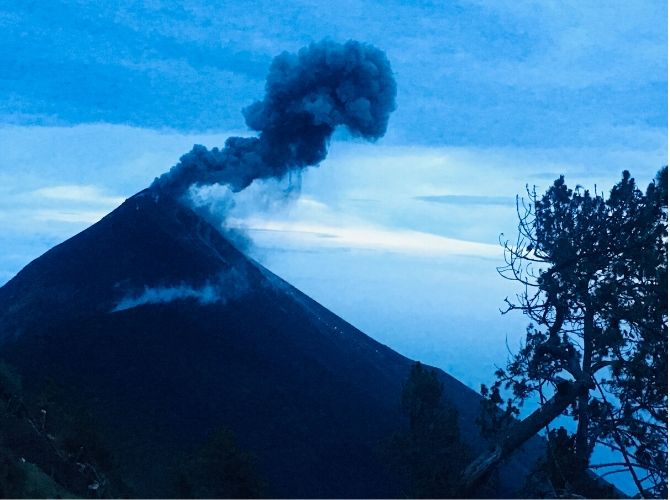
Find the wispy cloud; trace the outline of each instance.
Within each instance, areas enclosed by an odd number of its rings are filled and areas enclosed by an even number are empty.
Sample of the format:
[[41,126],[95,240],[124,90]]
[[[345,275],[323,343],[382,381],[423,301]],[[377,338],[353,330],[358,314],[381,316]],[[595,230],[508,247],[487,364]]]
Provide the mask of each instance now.
[[[496,248],[499,234],[515,231],[514,195],[525,192],[525,184],[537,184],[540,193],[560,174],[565,174],[567,182],[606,189],[616,183],[622,169],[628,168],[642,185],[651,179],[659,167],[667,162],[667,148],[655,135],[640,135],[640,140],[625,141],[635,130],[618,129],[620,144],[616,149],[594,148],[486,148],[395,146],[333,142],[330,156],[320,167],[304,171],[300,196],[280,196],[279,201],[253,186],[241,193],[245,200],[236,198],[237,208],[247,212],[234,215],[242,220],[251,215],[261,220],[272,213],[272,219],[317,226],[321,237],[311,239],[323,249],[324,239],[356,242],[354,235],[333,234],[330,228],[347,227],[410,231],[463,241],[486,243]],[[210,147],[222,144],[228,133],[194,135],[104,124],[57,128],[39,127],[0,127],[0,143],[7,151],[0,160],[0,220],[6,253],[20,248],[24,265],[49,247],[75,234],[100,218],[161,173],[196,142]],[[380,238],[379,248],[407,248],[407,244]],[[0,262],[2,268],[16,273],[23,263],[18,260]],[[260,245],[270,241],[269,231],[250,232]],[[274,236],[277,244],[288,245],[291,241]],[[502,198],[511,200],[509,205],[502,204]],[[284,186],[269,191],[281,193]]]
[[513,205],[515,201],[512,197],[481,196],[467,195],[433,195],[431,196],[418,196],[414,198],[415,200],[437,203],[460,205]]
[[33,191],[34,195],[41,198],[63,201],[68,201],[84,203],[92,203],[98,205],[117,205],[123,202],[125,198],[118,196],[109,196],[101,189],[95,186],[87,185],[60,185],[41,188]]
[[91,224],[96,222],[105,216],[109,212],[106,210],[85,210],[79,209],[67,210],[53,209],[51,210],[40,210],[36,211],[31,214],[33,220],[38,221],[54,221],[68,223],[82,223]]
[[277,247],[285,246],[310,249],[317,248],[347,248],[399,253],[409,255],[432,256],[444,256],[455,255],[485,258],[500,258],[500,246],[451,238],[424,232],[372,226],[337,226],[298,221],[248,219],[239,224],[251,232],[256,244]]
[[55,185],[24,191],[15,189],[5,193],[0,206],[9,223],[16,224],[25,224],[26,219],[37,222],[52,221],[77,224],[95,222],[124,201],[124,197],[112,195],[106,190],[92,185]]
[[98,221],[114,208],[124,201],[124,197],[111,195],[101,188],[90,185],[59,185],[40,188],[18,197],[18,201],[23,200],[23,208],[34,221],[50,221],[75,224],[91,224]]

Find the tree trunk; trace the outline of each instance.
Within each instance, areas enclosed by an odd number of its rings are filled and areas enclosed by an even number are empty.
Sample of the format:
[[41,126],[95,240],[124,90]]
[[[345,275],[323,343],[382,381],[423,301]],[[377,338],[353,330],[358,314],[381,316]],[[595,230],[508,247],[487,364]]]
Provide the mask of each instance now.
[[506,429],[492,450],[482,453],[464,471],[458,492],[464,497],[469,496],[503,460],[510,456],[513,452],[562,413],[570,404],[574,402],[586,387],[581,381],[565,382],[559,385],[557,393],[543,405],[526,418]]
[[[588,469],[591,450],[588,440],[589,420],[589,410],[588,406],[590,397],[588,390],[580,393],[577,403],[578,426],[576,432],[575,447],[577,464],[580,474],[585,475]],[[592,308],[586,307],[584,321],[584,344],[582,366],[582,374],[583,382],[590,385],[594,329],[593,324],[594,317]]]

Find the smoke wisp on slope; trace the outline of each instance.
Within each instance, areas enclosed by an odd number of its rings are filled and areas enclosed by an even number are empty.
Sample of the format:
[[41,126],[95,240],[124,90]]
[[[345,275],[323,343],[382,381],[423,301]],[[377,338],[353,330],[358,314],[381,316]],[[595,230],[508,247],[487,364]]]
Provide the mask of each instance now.
[[199,285],[190,284],[183,281],[177,284],[157,286],[144,286],[142,290],[137,290],[133,293],[127,293],[115,306],[111,312],[117,312],[148,304],[170,303],[177,300],[192,299],[203,305],[218,303],[225,304],[230,300],[237,299],[249,291],[248,279],[243,269],[231,268],[230,270],[221,272],[212,280],[208,280],[204,283]]

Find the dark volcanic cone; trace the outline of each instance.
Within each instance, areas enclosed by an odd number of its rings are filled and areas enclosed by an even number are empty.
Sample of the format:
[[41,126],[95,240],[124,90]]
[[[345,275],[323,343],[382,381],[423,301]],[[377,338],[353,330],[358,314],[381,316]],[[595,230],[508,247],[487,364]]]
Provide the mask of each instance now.
[[[171,469],[182,455],[222,425],[232,430],[242,448],[255,454],[272,496],[305,497],[383,497],[400,495],[397,479],[384,465],[378,454],[378,444],[401,426],[400,393],[412,362],[370,338],[239,252],[203,219],[174,200],[145,191],[129,199],[102,220],[33,261],[0,290],[0,356],[19,368],[28,385],[35,387],[50,379],[59,381],[88,406],[105,428],[111,449],[120,462],[122,472],[138,496],[171,495]],[[445,393],[459,409],[463,436],[476,448],[483,446],[472,423],[479,410],[479,396],[444,373]],[[507,473],[518,486],[525,469],[516,462]]]

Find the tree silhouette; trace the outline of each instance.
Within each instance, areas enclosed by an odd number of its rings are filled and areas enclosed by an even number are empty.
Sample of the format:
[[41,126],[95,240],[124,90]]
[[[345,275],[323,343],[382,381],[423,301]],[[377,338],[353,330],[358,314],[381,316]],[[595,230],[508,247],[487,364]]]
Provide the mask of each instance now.
[[408,378],[403,388],[402,399],[402,408],[408,419],[408,429],[404,432],[396,434],[392,441],[392,449],[394,457],[410,486],[409,497],[418,498],[450,498],[459,496],[457,489],[458,480],[471,454],[460,438],[457,411],[443,400],[443,387],[434,370],[425,368],[419,361],[413,365]]
[[[539,402],[539,408],[524,421],[511,423],[500,435],[494,451],[475,460],[466,471],[464,485],[468,489],[524,441],[564,413],[576,421],[576,431],[569,437],[573,450],[577,489],[590,481],[589,468],[605,474],[628,471],[642,497],[667,495],[667,167],[663,167],[644,194],[626,170],[607,198],[582,188],[568,189],[562,176],[539,198],[534,190],[528,190],[528,200],[518,200],[519,232],[515,242],[503,241],[506,265],[498,269],[502,276],[522,284],[524,289],[513,299],[507,299],[504,312],[520,311],[531,319],[525,341],[504,367],[496,372],[496,381],[488,392],[494,403],[500,403],[500,389],[504,387],[512,392],[506,412],[530,399]],[[599,444],[614,450],[621,458],[608,464],[591,464],[592,449]]]
[[238,447],[233,434],[229,429],[224,427],[211,434],[204,445],[184,462],[177,473],[176,482],[176,496],[182,498],[264,498],[265,485],[258,475],[254,456]]

